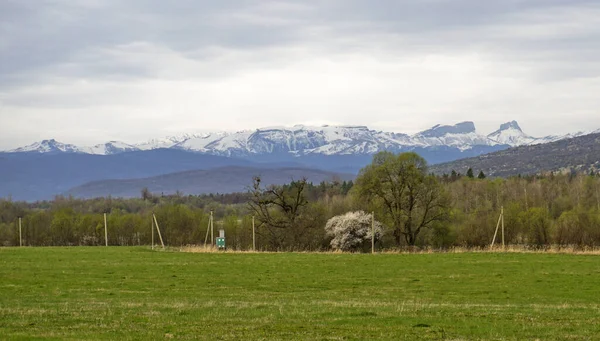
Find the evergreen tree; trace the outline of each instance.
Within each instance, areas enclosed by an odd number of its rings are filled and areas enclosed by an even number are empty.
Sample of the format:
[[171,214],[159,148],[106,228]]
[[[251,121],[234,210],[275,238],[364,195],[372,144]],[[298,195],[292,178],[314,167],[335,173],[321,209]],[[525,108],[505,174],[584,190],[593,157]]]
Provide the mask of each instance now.
[[458,175],[456,171],[454,170],[451,171],[450,180],[453,182],[457,180],[458,179]]
[[468,178],[473,179],[474,177],[474,173],[472,169],[473,168],[470,168],[468,169],[466,174]]
[[483,171],[479,171],[481,172],[478,174],[478,179],[485,179],[486,177],[486,176]]

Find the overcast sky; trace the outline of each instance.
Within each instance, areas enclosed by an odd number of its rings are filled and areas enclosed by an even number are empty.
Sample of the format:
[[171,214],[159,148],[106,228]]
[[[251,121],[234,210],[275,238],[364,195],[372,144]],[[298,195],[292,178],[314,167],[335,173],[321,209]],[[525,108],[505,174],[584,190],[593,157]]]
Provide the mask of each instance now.
[[139,142],[154,137],[193,132],[252,129],[270,125],[321,124],[365,125],[375,129],[411,133],[439,124],[451,124],[467,120],[474,121],[480,133],[489,133],[506,121],[516,119],[528,134],[539,136],[600,128],[600,1],[575,0],[486,1],[482,0],[349,0],[290,1],[210,0],[147,1],[137,0],[1,0],[0,5],[0,149],[13,148],[46,138],[55,138],[63,142],[88,145],[113,140]]

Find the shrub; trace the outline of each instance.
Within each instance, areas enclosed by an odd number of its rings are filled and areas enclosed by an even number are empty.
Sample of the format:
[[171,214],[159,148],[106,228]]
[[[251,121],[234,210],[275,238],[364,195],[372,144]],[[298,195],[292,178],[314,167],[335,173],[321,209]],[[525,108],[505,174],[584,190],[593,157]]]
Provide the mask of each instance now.
[[[333,237],[330,243],[331,247],[336,250],[347,251],[355,251],[361,248],[366,242],[371,240],[371,233],[372,215],[361,211],[356,211],[337,216],[329,219],[325,227],[326,236]],[[379,240],[383,234],[382,223],[375,221],[374,227],[375,235],[375,240]]]

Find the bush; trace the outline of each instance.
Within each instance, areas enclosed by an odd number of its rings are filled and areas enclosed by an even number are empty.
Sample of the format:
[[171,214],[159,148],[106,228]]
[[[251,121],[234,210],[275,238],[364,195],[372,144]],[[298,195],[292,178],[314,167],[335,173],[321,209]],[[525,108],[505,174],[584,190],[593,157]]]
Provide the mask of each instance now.
[[[333,237],[330,243],[331,247],[336,250],[347,251],[355,251],[364,246],[365,242],[371,240],[371,233],[372,215],[361,211],[356,211],[337,216],[329,219],[325,227],[326,236]],[[375,240],[381,239],[383,232],[382,223],[375,221],[374,227],[375,235]]]

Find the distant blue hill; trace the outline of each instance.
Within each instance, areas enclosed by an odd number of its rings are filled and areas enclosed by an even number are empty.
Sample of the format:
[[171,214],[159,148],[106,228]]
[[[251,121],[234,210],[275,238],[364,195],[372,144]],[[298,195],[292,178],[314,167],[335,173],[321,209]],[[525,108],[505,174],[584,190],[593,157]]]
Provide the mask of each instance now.
[[20,200],[31,201],[49,199],[70,189],[88,182],[106,179],[128,179],[143,178],[181,171],[203,169],[212,169],[227,166],[248,166],[253,165],[251,161],[210,155],[206,155],[171,149],[159,149],[148,151],[140,151],[110,155],[98,155],[67,153],[49,154],[27,153],[12,153],[0,154],[0,197],[10,197],[14,200]]
[[276,168],[266,168],[230,166],[206,170],[198,170],[173,173],[147,178],[120,180],[104,180],[87,183],[69,190],[67,194],[80,198],[104,197],[108,196],[128,198],[139,197],[143,188],[147,188],[151,193],[169,195],[178,191],[186,195],[190,194],[197,195],[202,194],[244,192],[250,187],[254,176],[260,176],[262,184],[269,185],[276,184],[276,185],[289,183],[290,181],[305,178],[310,182],[318,184],[323,181],[329,182],[334,180],[343,181],[353,180],[356,175],[330,172],[321,170],[292,167]]
[[[237,158],[204,154],[177,149],[154,149],[156,150],[126,152],[109,155],[97,155],[78,153],[38,153],[34,152],[0,153],[0,197],[29,201],[51,199],[56,195],[64,193],[75,187],[91,182],[110,179],[115,180],[138,179],[185,171],[207,170],[229,166],[253,167],[263,169],[288,168],[308,168],[346,174],[357,174],[359,170],[371,162],[372,154],[329,155],[317,154],[309,154],[296,157],[286,152],[257,155],[245,155]],[[506,146],[476,146],[466,151],[462,151],[457,148],[444,146],[398,150],[392,152],[414,151],[420,154],[432,164],[481,155],[506,148]],[[168,190],[173,192],[182,188],[173,188]]]

